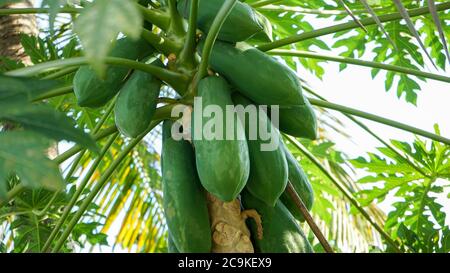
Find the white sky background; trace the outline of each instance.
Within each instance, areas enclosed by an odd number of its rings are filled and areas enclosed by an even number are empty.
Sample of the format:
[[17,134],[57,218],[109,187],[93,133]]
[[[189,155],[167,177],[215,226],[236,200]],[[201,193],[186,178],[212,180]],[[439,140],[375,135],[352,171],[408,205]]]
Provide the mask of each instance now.
[[[370,72],[370,68],[350,65],[344,71],[339,72],[339,63],[330,62],[322,65],[326,71],[322,81],[304,69],[300,69],[299,73],[302,78],[306,79],[313,89],[332,102],[368,112],[404,123],[429,131],[434,133],[433,124],[439,124],[442,136],[450,137],[450,85],[445,83],[428,79],[427,83],[420,82],[422,89],[419,93],[416,107],[396,97],[396,87],[387,93],[384,86],[385,74],[382,70],[373,81]],[[336,144],[337,149],[345,152],[352,158],[364,155],[368,152],[375,152],[377,147],[382,146],[374,138],[345,118],[343,118],[347,134],[351,136],[351,139],[346,139],[340,135],[331,133],[330,137]],[[412,134],[393,128],[376,123],[360,119],[366,123],[371,129],[385,140],[394,139],[411,142],[415,139]],[[447,214],[450,215],[450,200],[446,198],[449,188],[446,193],[441,195],[439,202],[444,205]],[[311,19],[310,22],[315,28],[329,26],[330,21]],[[387,214],[392,208],[393,198],[387,198],[380,206]],[[330,35],[322,38],[331,48],[332,40]],[[100,249],[96,247],[94,251],[110,252],[112,248],[104,247]],[[113,243],[115,232],[111,231],[108,242]],[[362,170],[356,175],[360,178],[366,175]],[[362,59],[371,60],[373,56],[366,55]],[[442,71],[429,70],[430,72],[444,74]],[[340,51],[334,51],[333,53],[327,52],[327,54],[337,55]],[[124,251],[116,247],[115,252]],[[89,251],[88,247],[80,251]],[[449,216],[446,223],[450,223]],[[450,68],[447,64],[447,72]]]

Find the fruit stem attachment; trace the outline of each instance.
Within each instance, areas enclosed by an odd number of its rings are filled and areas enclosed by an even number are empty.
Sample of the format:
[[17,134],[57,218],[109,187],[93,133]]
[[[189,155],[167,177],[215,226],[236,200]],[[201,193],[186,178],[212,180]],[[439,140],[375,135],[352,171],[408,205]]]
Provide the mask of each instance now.
[[167,37],[165,37],[160,34],[156,34],[146,29],[142,29],[142,33],[141,35],[143,39],[144,39],[150,44],[157,50],[161,52],[165,55],[168,56],[173,53],[176,54],[181,50],[182,46],[183,45],[181,45],[175,41]]
[[177,10],[177,1],[175,0],[168,0],[168,6],[170,19],[170,23],[169,28],[167,32],[169,36],[172,35],[178,38],[184,38],[186,33],[185,32],[183,24],[183,19]]
[[286,189],[290,197],[293,199],[296,206],[306,221],[324,249],[327,253],[334,253],[333,249],[331,247],[323,234],[320,229],[317,225],[306,207],[296,191],[290,181],[289,181]]
[[191,2],[188,26],[188,30],[186,40],[183,48],[180,54],[179,60],[179,64],[184,67],[190,70],[194,69],[195,65],[195,55],[196,37],[197,23],[199,0],[192,0]]
[[205,41],[203,48],[202,56],[202,60],[199,67],[199,70],[196,76],[194,87],[196,87],[199,81],[206,76],[210,58],[214,44],[223,25],[228,16],[231,12],[237,1],[238,0],[225,0],[227,1],[223,4],[213,22],[210,29]]
[[165,13],[155,9],[150,9],[142,6],[138,4],[136,4],[140,10],[145,20],[153,24],[159,28],[164,31],[168,31],[170,23],[170,17]]

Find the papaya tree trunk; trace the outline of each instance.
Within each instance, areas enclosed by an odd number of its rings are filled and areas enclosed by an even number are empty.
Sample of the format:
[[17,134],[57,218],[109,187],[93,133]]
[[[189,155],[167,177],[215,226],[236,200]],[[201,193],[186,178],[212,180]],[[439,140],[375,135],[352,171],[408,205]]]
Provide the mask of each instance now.
[[223,202],[216,197],[209,193],[207,195],[208,208],[210,216],[211,229],[212,233],[212,253],[255,253],[251,238],[251,234],[246,224],[246,218],[253,218],[258,226],[258,232],[257,237],[262,238],[262,229],[260,215],[254,210],[249,210],[241,211],[241,207],[239,199],[237,199],[231,202]]
[[[31,59],[26,53],[21,43],[21,34],[33,35],[34,36],[38,35],[38,30],[36,16],[33,14],[20,14],[16,15],[0,16],[0,57],[5,57],[9,59],[22,62],[25,65],[32,65]],[[20,3],[15,3],[4,6],[1,8],[32,8],[34,4],[34,0],[27,0]],[[58,154],[58,147],[56,143],[50,147],[47,152],[50,158],[55,158]],[[14,124],[6,123],[1,128],[6,131],[14,129]],[[1,66],[1,59],[0,64]]]
[[[20,15],[16,15],[0,16],[0,56],[23,62],[26,65],[30,65],[31,61],[25,52],[21,44],[20,34],[37,35],[38,33],[37,23],[36,20],[36,16],[32,14],[22,14]],[[28,0],[21,3],[9,4],[2,8],[32,8],[35,0]]]

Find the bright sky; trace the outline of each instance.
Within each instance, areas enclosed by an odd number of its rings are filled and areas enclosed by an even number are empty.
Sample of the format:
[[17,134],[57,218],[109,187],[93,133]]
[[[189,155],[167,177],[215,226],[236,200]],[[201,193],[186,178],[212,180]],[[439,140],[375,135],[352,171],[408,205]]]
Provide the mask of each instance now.
[[[339,73],[338,64],[330,63],[324,66],[326,71],[323,82],[312,76],[306,77],[315,90],[319,91],[321,95],[333,102],[362,110],[433,132],[433,124],[438,123],[443,136],[450,137],[450,109],[448,105],[450,98],[450,88],[448,84],[431,80],[427,83],[421,84],[422,90],[419,95],[418,108],[396,98],[395,91],[386,93],[384,87],[384,78],[381,74],[373,81],[370,75],[370,69],[353,66]],[[350,135],[351,139],[345,138],[337,134],[330,135],[339,150],[344,151],[352,157],[358,157],[367,152],[374,152],[376,147],[382,146],[378,141],[347,119],[343,118],[347,129],[346,133]],[[363,120],[370,128],[385,140],[394,139],[405,141],[410,141],[414,140],[414,135],[387,126]],[[388,198],[381,206],[385,212],[390,211],[392,199]],[[450,200],[442,197],[441,203],[446,204],[445,209],[450,214]],[[364,172],[360,172],[359,177],[363,176]],[[446,219],[449,224],[450,219]]]
[[[313,88],[330,101],[336,103],[362,110],[414,126],[432,132],[434,123],[438,123],[443,136],[450,137],[450,84],[430,80],[426,83],[421,83],[422,90],[419,94],[417,107],[407,103],[402,99],[398,99],[396,95],[396,89],[392,89],[389,93],[385,92],[384,83],[384,72],[380,73],[375,80],[371,80],[370,69],[351,65],[343,72],[339,72],[338,63],[329,63],[323,65],[326,72],[323,81],[305,71],[300,71],[300,76],[306,79]],[[330,134],[331,139],[336,142],[337,149],[345,152],[352,157],[357,157],[363,155],[367,152],[372,152],[381,145],[371,136],[348,120],[343,117],[347,134],[351,136],[350,140],[336,134]],[[362,120],[372,129],[385,140],[394,139],[405,141],[413,141],[413,135],[393,128],[372,122]],[[448,190],[439,201],[445,206],[446,213],[450,215],[450,200],[444,197],[448,194]],[[387,214],[391,209],[392,198],[388,198],[380,206]],[[317,27],[326,26],[330,24],[314,19],[311,23]],[[325,37],[325,41],[332,45],[330,37]],[[364,172],[358,172],[359,177],[365,176]],[[112,251],[108,248],[102,248],[102,251]],[[371,60],[370,56],[363,59]],[[435,71],[430,71],[434,73],[444,73]],[[110,242],[114,241],[111,235]],[[121,250],[115,248],[116,252]],[[446,223],[450,223],[449,218]]]
[[[371,69],[365,67],[350,65],[343,71],[339,73],[339,63],[330,62],[324,65],[325,74],[322,81],[302,68],[299,73],[302,77],[306,79],[313,89],[328,100],[332,102],[374,114],[416,127],[434,133],[433,125],[437,123],[440,127],[441,135],[450,138],[450,109],[448,105],[450,98],[450,84],[432,80],[425,82],[418,81],[421,87],[418,96],[417,107],[397,97],[397,90],[395,85],[389,92],[385,92],[385,72],[381,71],[375,79],[371,79]],[[343,120],[346,128],[346,132],[351,138],[346,138],[338,134],[330,134],[331,139],[335,142],[338,150],[345,151],[352,159],[363,155],[368,152],[375,152],[377,148],[383,145],[355,124],[344,117]],[[360,119],[378,135],[387,141],[391,139],[411,142],[415,139],[413,134],[367,120]],[[450,199],[446,197],[450,192],[448,186],[444,194],[441,194],[437,201],[442,204],[446,213],[450,215]],[[388,196],[384,202],[379,205],[381,209],[387,213],[393,209],[391,205],[395,199]],[[331,24],[325,20],[312,19],[310,23],[317,27],[325,27]],[[330,46],[334,43],[333,38],[329,35],[321,38]],[[373,60],[374,55],[370,53],[363,56],[363,60]],[[356,179],[361,178],[368,174],[363,171],[358,171]],[[425,70],[432,73],[450,75],[444,71]],[[336,55],[340,52],[338,48],[334,53],[325,52],[325,54]],[[446,71],[450,71],[450,66],[447,62]],[[450,217],[447,217],[446,222],[450,225]],[[433,67],[429,62],[427,68]]]

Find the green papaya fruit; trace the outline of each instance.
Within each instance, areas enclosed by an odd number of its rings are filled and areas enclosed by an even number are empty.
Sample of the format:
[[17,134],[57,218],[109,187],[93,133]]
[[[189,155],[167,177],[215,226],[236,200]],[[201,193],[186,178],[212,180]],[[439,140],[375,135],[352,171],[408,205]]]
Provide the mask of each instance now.
[[172,236],[169,231],[167,244],[168,248],[168,253],[179,253],[179,252],[173,240]]
[[281,131],[292,136],[299,137],[307,138],[313,140],[317,139],[317,120],[316,115],[311,105],[307,99],[304,105],[299,106],[295,106],[288,108],[279,110],[279,127]]
[[[311,210],[314,202],[314,193],[312,187],[306,174],[298,162],[284,144],[282,146],[285,152],[288,165],[289,173],[289,180],[308,210]],[[302,215],[299,211],[294,201],[289,194],[285,191],[280,198],[281,201],[296,219],[300,221],[304,221],[304,217]]]
[[[248,115],[248,119],[242,116],[242,123],[245,123],[245,129],[249,151],[250,161],[250,175],[246,187],[250,193],[266,203],[266,204],[273,207],[286,188],[288,177],[288,168],[285,153],[282,146],[283,144],[278,129],[273,126],[265,111],[254,112],[255,115]],[[237,93],[233,93],[233,100],[236,106],[240,105],[249,110],[257,111],[258,108],[248,99]],[[253,109],[247,107],[253,107]]]
[[[152,118],[157,106],[157,100],[159,95],[162,82],[158,79],[150,74],[142,71],[134,71],[133,73],[121,89],[116,101],[115,110],[115,122],[120,132],[129,137],[134,138],[139,136],[147,129],[151,122]],[[151,64],[163,67],[163,63],[158,59],[153,58]]]
[[[223,201],[228,202],[235,200],[248,180],[250,165],[248,148],[243,128],[240,120],[236,115],[229,121],[230,127],[233,127],[234,135],[228,136],[226,118],[226,106],[233,106],[230,90],[227,82],[222,78],[215,76],[210,76],[200,81],[198,88],[198,95],[201,99],[202,105],[195,103],[193,112],[192,125],[193,141],[195,149],[197,169],[201,182],[205,189]],[[201,110],[209,108],[215,107],[222,112],[214,115],[214,118],[206,118]],[[218,121],[214,132],[207,130],[213,121]]]
[[263,27],[263,31],[257,33],[249,39],[252,42],[272,42],[273,40],[273,29],[271,21],[266,17],[260,13],[256,12],[258,20]]
[[173,121],[165,121],[163,124],[162,167],[163,206],[167,224],[176,247],[181,253],[208,253],[211,249],[211,234],[206,197],[206,193],[199,182],[195,166],[193,149],[189,142],[182,140],[178,141],[172,138],[172,129]]
[[[112,66],[108,67],[104,79],[101,79],[90,66],[82,66],[76,73],[73,82],[74,92],[79,106],[95,108],[103,106],[115,96],[119,91],[124,81],[130,70],[128,68],[116,66]],[[124,58],[132,60],[141,59],[146,56],[150,55],[153,51],[152,47],[142,39],[136,41],[129,38],[122,38],[117,40],[109,56],[114,57]]]
[[[281,108],[289,106],[293,106],[304,105],[306,100],[303,95],[301,84],[295,72],[272,57],[254,48],[245,45],[241,45],[237,47],[228,43],[216,41],[211,54],[210,63],[211,68],[223,76],[244,95],[260,105],[277,105]],[[200,53],[202,52],[204,41],[201,41],[198,48]]]
[[[260,23],[262,19],[259,16],[249,5],[241,2],[237,2],[228,17],[225,21],[219,33],[218,38],[220,40],[231,42],[237,42],[246,40],[258,33],[264,31],[264,26]],[[207,33],[209,30],[216,16],[225,1],[222,0],[199,0],[198,18],[197,21],[199,29]],[[178,0],[178,11],[186,19],[189,17],[191,0]]]
[[304,233],[293,217],[283,204],[278,200],[275,207],[269,206],[260,201],[259,199],[251,195],[248,191],[244,190],[242,194],[242,202],[245,209],[254,209],[260,214],[262,222],[263,235],[262,239],[257,238],[256,225],[253,219],[249,219],[253,239],[255,248],[258,252],[265,253],[312,253],[313,250]]

